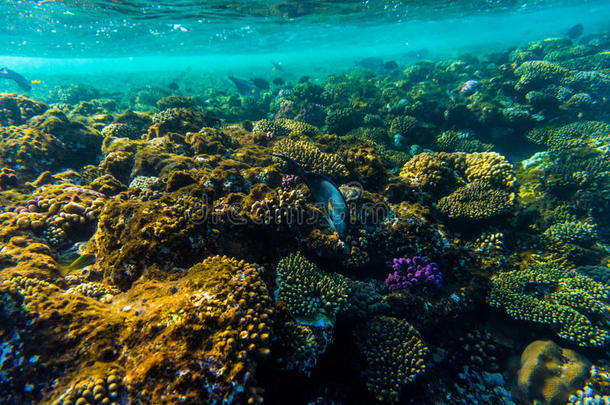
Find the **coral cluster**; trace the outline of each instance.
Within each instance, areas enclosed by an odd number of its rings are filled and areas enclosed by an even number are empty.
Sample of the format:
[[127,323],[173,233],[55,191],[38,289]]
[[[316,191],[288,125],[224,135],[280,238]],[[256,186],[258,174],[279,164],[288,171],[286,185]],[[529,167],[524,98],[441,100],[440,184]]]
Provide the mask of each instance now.
[[413,287],[431,285],[431,286],[440,287],[442,282],[442,274],[439,270],[439,265],[419,256],[415,256],[412,258],[394,258],[392,267],[395,271],[389,274],[385,281],[387,286],[390,291],[396,291],[402,289],[409,289]]
[[521,270],[501,273],[493,278],[488,300],[491,306],[501,308],[511,317],[548,326],[554,330],[559,337],[573,342],[583,347],[597,347],[607,345],[610,334],[602,320],[609,311],[608,301],[610,290],[604,285],[582,274],[565,270],[557,263],[550,262],[545,264],[531,263]]
[[299,253],[295,253],[281,260],[277,267],[277,281],[278,288],[275,293],[277,300],[284,302],[292,315],[302,324],[321,326],[334,324],[337,314],[348,308],[348,298],[350,289],[345,279],[341,275],[324,273],[313,263],[309,261]]

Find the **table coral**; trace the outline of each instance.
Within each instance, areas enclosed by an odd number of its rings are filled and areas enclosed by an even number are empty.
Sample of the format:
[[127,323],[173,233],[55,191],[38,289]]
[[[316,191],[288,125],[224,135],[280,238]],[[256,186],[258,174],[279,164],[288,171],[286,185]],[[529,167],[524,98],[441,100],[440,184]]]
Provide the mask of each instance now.
[[493,278],[488,300],[490,305],[502,309],[513,318],[546,325],[555,331],[557,335],[582,347],[598,347],[606,345],[610,338],[610,334],[602,320],[610,310],[608,303],[610,292],[606,286],[582,274],[562,269],[559,263],[548,262],[544,264],[529,263],[523,269],[501,273]]

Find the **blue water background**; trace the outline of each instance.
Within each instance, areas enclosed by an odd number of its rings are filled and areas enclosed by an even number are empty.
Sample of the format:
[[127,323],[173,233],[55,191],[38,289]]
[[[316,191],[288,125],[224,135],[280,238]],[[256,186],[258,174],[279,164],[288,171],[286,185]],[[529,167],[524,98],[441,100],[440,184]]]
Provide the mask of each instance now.
[[[158,1],[11,1],[0,1],[0,66],[6,66],[42,83],[33,87],[30,96],[43,96],[52,86],[77,82],[94,85],[102,90],[120,89],[126,81],[135,86],[167,81],[177,76],[185,83],[225,87],[230,86],[226,75],[297,78],[301,75],[320,76],[352,70],[356,60],[372,56],[396,61],[402,66],[424,59],[436,60],[468,53],[480,54],[490,51],[501,51],[533,39],[561,36],[576,23],[584,24],[586,34],[610,30],[610,1],[551,1],[525,2],[511,1],[427,2],[375,1],[278,2],[274,1],[243,2],[174,0]],[[0,81],[0,92],[20,90],[10,81]],[[280,62],[287,74],[274,71],[271,62]]]

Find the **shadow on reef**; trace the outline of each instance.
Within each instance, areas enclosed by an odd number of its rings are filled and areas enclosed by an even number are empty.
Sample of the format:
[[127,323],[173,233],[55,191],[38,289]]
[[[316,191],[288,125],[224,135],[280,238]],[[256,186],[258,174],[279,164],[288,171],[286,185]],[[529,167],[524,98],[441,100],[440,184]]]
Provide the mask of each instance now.
[[[51,90],[46,103],[15,94],[0,94],[0,397],[6,403],[100,404],[113,403],[257,404],[262,403],[328,404],[399,403],[436,404],[577,404],[610,401],[610,370],[608,363],[610,293],[609,152],[610,39],[604,34],[592,37],[544,39],[492,55],[467,55],[444,61],[420,61],[384,76],[362,68],[349,74],[275,82],[256,99],[202,84],[190,97],[153,86],[128,90],[117,100],[101,99],[97,90],[76,84]],[[331,230],[326,217],[333,208],[315,203],[307,186],[272,154],[288,155],[308,171],[329,177],[338,184],[348,206],[347,231],[341,236]]]

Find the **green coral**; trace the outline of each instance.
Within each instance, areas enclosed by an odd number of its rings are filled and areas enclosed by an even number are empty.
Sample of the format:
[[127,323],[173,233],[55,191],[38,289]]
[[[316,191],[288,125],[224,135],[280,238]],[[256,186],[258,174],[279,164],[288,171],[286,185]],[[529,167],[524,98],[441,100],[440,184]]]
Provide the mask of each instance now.
[[476,152],[485,152],[490,151],[493,147],[493,145],[480,142],[479,140],[466,138],[462,137],[460,132],[449,130],[451,131],[446,131],[437,136],[436,141],[437,146],[441,151],[448,152],[465,152],[469,153]]
[[508,315],[513,318],[549,326],[562,338],[573,342],[582,347],[597,347],[607,345],[610,335],[604,319],[608,316],[608,301],[610,290],[605,286],[584,275],[571,271],[566,271],[558,263],[546,262],[544,263],[528,263],[524,269],[502,273],[494,277],[488,298],[488,302],[491,306],[504,309]]
[[459,188],[449,195],[440,199],[438,203],[438,209],[444,214],[453,219],[468,220],[479,220],[486,219],[508,213],[513,209],[516,195],[499,189],[489,188],[484,182],[478,181]]
[[610,125],[600,121],[585,121],[583,122],[577,122],[565,125],[558,128],[551,127],[547,128],[534,129],[528,132],[527,138],[534,143],[548,147],[551,150],[562,150],[573,146],[575,141],[588,139],[610,134]]
[[313,143],[305,141],[295,141],[291,139],[283,139],[274,145],[273,149],[274,153],[286,155],[300,163],[305,169],[331,177],[343,177],[348,175],[348,171],[337,155],[323,152],[318,149]]
[[544,233],[545,236],[557,242],[573,244],[584,246],[588,246],[595,242],[597,235],[596,225],[581,221],[565,221],[551,225]]
[[517,91],[523,90],[535,87],[541,87],[551,82],[556,83],[564,80],[570,71],[557,64],[547,61],[541,60],[525,61],[520,66],[514,70],[515,75],[520,76],[518,81],[514,86]]
[[323,326],[334,324],[336,316],[340,311],[347,309],[350,289],[345,277],[335,273],[331,274],[324,273],[313,263],[308,260],[299,252],[282,259],[277,266],[277,286],[276,297],[278,301],[283,301],[291,313],[301,324]]
[[425,360],[429,352],[417,330],[405,320],[381,316],[375,318],[367,324],[361,339],[361,346],[367,365],[364,373],[367,377],[366,386],[369,392],[375,395],[379,401],[398,402],[401,390],[426,369]]

